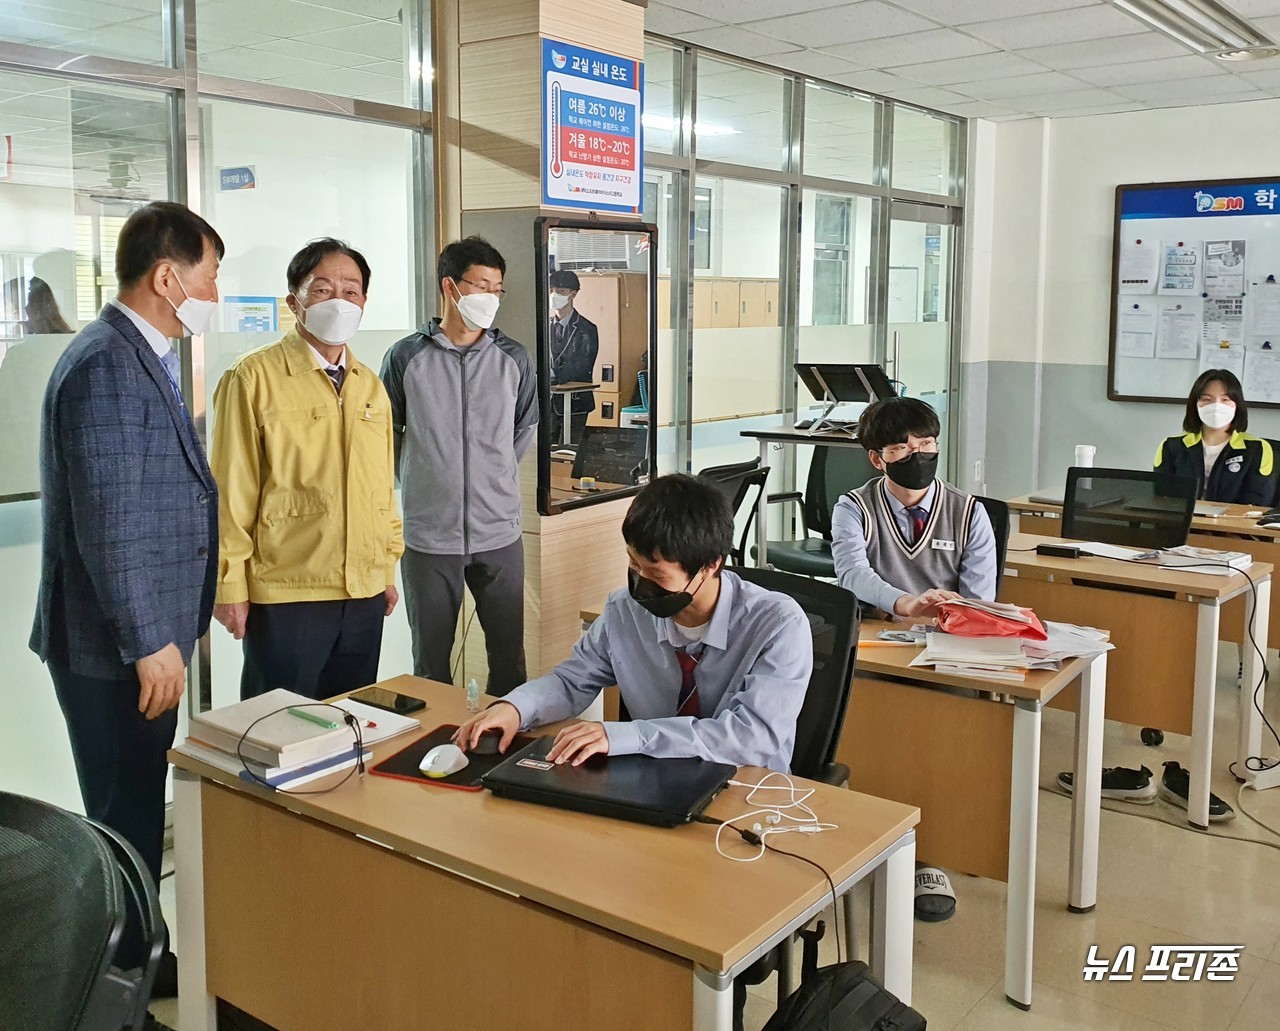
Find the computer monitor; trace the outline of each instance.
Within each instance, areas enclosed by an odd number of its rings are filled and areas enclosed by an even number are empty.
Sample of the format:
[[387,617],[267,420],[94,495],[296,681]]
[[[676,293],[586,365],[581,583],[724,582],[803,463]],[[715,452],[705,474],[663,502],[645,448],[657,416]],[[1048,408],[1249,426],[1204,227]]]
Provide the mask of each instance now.
[[647,474],[647,448],[648,430],[643,427],[611,427],[587,426],[575,454],[572,477],[593,476],[598,482],[628,486],[638,483],[641,477]]
[[820,417],[811,423],[810,432],[816,432],[823,428],[836,405],[842,402],[858,402],[869,403],[896,395],[884,369],[879,366],[870,364],[796,363],[793,368],[816,400],[824,402],[827,406]]
[[1197,485],[1195,481],[1159,471],[1075,467],[1068,469],[1063,512],[1063,537],[1152,550],[1178,547],[1186,543],[1193,515]]

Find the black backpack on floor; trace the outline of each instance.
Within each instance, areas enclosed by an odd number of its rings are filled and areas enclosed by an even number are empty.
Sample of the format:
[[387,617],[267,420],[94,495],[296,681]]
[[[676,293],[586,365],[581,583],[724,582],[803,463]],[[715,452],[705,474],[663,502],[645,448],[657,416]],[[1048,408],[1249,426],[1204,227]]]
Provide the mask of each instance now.
[[787,998],[764,1027],[764,1031],[926,1031],[926,1019],[882,987],[870,973],[865,963],[855,961],[838,964],[818,970]]

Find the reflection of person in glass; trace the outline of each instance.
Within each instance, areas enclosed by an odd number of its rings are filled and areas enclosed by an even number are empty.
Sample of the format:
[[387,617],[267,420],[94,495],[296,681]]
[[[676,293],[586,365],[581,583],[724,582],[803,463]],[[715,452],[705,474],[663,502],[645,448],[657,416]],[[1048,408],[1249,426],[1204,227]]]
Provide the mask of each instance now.
[[44,280],[33,277],[28,280],[17,278],[6,281],[0,294],[4,308],[0,316],[0,442],[0,497],[34,495],[39,491],[39,437],[41,404],[45,386],[60,355],[69,343],[74,330],[63,318],[52,290]]
[[[580,286],[579,277],[571,270],[558,270],[549,276],[551,317],[549,334],[552,380],[555,385],[592,382],[599,348],[598,327],[574,308]],[[581,441],[589,414],[596,406],[593,390],[571,393],[570,422],[570,441]],[[563,440],[564,394],[557,393],[552,395],[552,441],[557,444]]]

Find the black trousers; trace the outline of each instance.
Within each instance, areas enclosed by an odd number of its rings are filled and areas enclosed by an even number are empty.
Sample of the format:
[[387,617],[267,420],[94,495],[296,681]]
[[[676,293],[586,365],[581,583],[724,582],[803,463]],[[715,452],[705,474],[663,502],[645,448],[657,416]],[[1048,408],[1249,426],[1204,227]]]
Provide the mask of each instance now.
[[[575,444],[581,444],[585,435],[585,428],[590,413],[586,412],[571,413],[570,420],[570,443]],[[552,450],[562,446],[563,418],[560,412],[552,411]]]
[[282,687],[319,700],[376,683],[385,614],[386,597],[380,594],[364,599],[250,605],[246,626],[241,689],[242,698],[249,698]]
[[[177,723],[177,708],[149,721],[138,710],[140,687],[135,674],[130,680],[110,680],[79,676],[61,664],[49,663],[49,669],[66,722],[86,814],[123,835],[140,854],[158,889],[163,849],[165,788],[168,765],[166,754],[174,740]],[[130,918],[115,961],[123,969],[141,966],[147,958],[138,917],[130,903]]]
[[527,680],[523,642],[524,616],[524,559],[521,539],[504,548],[467,555],[435,555],[406,549],[401,562],[407,614],[411,631],[415,675],[452,684],[450,660],[465,582],[475,601],[476,613],[484,633],[489,673],[486,692],[493,695],[504,695]]

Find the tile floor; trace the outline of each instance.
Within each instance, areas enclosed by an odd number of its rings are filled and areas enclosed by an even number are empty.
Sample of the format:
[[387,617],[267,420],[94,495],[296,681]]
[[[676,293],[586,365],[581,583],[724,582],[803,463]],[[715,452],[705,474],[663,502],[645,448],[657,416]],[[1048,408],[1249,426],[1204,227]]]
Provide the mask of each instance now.
[[[1034,1001],[1031,1012],[1016,1010],[1003,994],[1004,884],[984,879],[953,875],[958,898],[957,914],[945,924],[915,924],[914,1006],[926,1016],[930,1031],[1272,1031],[1280,1027],[1280,834],[1268,832],[1241,813],[1229,828],[1230,834],[1267,841],[1270,846],[1189,829],[1166,802],[1102,814],[1098,906],[1092,914],[1074,915],[1065,910],[1070,801],[1047,789],[1040,793]],[[1121,945],[1134,944],[1142,964],[1151,945],[1188,942],[1246,945],[1240,971],[1230,983],[1084,982],[1081,969],[1090,944],[1097,944],[1102,955],[1113,956]],[[1215,734],[1215,792],[1236,806],[1236,787],[1225,770],[1233,750],[1236,724],[1235,648],[1223,646]],[[1186,760],[1189,741],[1170,734],[1159,749],[1141,746],[1136,729],[1107,724],[1106,760],[1109,765],[1147,765],[1159,773],[1162,760]],[[1071,715],[1050,710],[1044,720],[1042,784],[1051,785],[1058,770],[1068,768],[1073,732]],[[746,1027],[759,1030],[773,1013],[773,978],[749,992]],[[1280,791],[1246,794],[1245,806],[1280,831]],[[154,1003],[153,1012],[164,1022],[178,1029],[176,1001]],[[173,877],[161,884],[161,899],[172,928],[175,917]],[[1280,691],[1274,691],[1268,711],[1280,729]],[[822,948],[823,963],[835,961],[833,938],[829,932]],[[860,899],[860,927],[866,928],[866,898]]]

